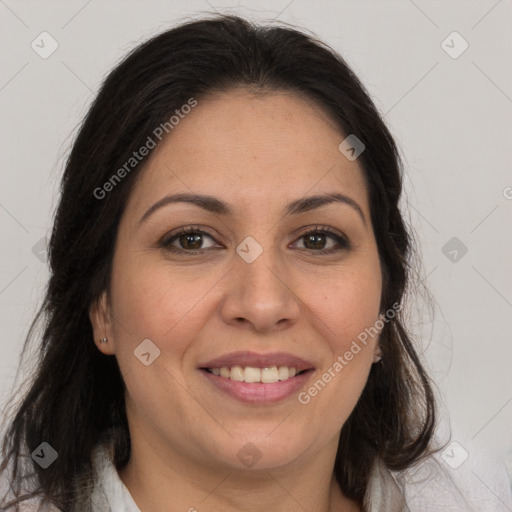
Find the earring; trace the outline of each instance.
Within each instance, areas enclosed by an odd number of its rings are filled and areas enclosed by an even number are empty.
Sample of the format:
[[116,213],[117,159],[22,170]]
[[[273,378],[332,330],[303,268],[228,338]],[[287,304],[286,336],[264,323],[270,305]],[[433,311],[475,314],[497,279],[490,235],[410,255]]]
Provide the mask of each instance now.
[[106,337],[100,340],[101,345],[102,344],[106,343],[108,342],[108,338]]

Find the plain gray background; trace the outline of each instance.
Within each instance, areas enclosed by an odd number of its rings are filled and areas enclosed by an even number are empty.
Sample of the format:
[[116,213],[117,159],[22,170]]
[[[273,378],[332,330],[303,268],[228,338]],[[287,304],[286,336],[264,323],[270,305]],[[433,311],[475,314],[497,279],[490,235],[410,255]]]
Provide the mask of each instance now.
[[[10,394],[25,335],[41,300],[48,273],[44,255],[44,237],[49,235],[63,163],[77,126],[94,97],[103,78],[126,52],[147,38],[186,19],[215,11],[237,13],[262,21],[276,19],[312,31],[341,54],[366,85],[401,148],[404,157],[406,198],[402,206],[416,233],[423,262],[420,276],[436,300],[433,319],[421,299],[411,302],[411,327],[451,418],[456,440],[476,442],[504,461],[512,447],[512,328],[511,324],[512,294],[512,178],[511,174],[512,96],[512,4],[510,0],[448,1],[442,0],[352,1],[302,0],[221,2],[216,0],[174,1],[69,1],[53,2],[0,0],[1,68],[0,86],[2,162],[0,197],[1,247],[0,294],[1,349],[0,382],[2,405]],[[58,49],[45,59],[31,47],[32,42],[42,53],[58,43]]]

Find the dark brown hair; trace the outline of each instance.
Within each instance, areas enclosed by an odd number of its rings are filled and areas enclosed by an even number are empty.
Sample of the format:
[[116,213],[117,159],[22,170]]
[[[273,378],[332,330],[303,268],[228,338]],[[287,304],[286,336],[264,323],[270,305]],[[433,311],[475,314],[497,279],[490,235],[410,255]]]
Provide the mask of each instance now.
[[[371,219],[379,251],[383,276],[382,313],[401,301],[409,280],[411,239],[398,207],[402,188],[401,165],[395,142],[362,84],[340,56],[317,39],[286,26],[256,26],[236,16],[217,16],[182,24],[155,37],[136,48],[107,76],[79,131],[66,164],[48,252],[51,275],[43,304],[25,340],[25,349],[39,322],[44,324],[36,369],[21,403],[15,403],[15,412],[3,441],[1,470],[9,473],[13,507],[21,502],[20,484],[30,472],[37,478],[40,494],[64,511],[76,511],[78,495],[92,476],[91,452],[104,437],[110,434],[115,450],[114,463],[119,470],[130,458],[130,440],[125,409],[123,380],[115,356],[104,356],[95,346],[87,309],[108,288],[119,220],[144,161],[138,164],[100,200],[95,193],[146,142],[148,137],[188,100],[235,87],[247,87],[259,91],[292,91],[323,106],[344,134],[355,134],[367,147],[358,160],[363,169],[368,188]],[[351,415],[342,428],[334,472],[344,494],[362,504],[372,464],[379,456],[389,468],[399,470],[410,466],[428,451],[435,423],[434,397],[429,382],[399,313],[385,325],[380,337],[384,364],[373,364],[365,389]],[[28,456],[44,440],[58,451],[58,461],[44,470]],[[8,508],[7,498],[1,505]]]

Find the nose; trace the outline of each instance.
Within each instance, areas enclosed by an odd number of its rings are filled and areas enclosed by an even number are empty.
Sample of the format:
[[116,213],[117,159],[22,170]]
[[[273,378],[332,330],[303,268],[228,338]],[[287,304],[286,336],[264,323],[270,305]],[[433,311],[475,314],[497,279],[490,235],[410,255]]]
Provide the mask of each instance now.
[[249,263],[237,255],[230,276],[229,282],[221,308],[221,315],[225,323],[258,332],[273,332],[282,330],[290,327],[296,323],[300,317],[301,309],[301,304],[293,283],[283,261],[277,258],[274,250],[265,250],[253,261]]

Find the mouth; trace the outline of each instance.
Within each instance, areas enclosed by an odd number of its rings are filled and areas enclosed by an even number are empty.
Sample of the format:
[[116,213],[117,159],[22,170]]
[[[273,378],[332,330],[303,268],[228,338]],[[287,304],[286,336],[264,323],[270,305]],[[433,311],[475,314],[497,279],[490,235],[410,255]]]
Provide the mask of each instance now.
[[314,372],[314,366],[309,362],[290,354],[283,353],[265,354],[257,354],[249,352],[240,352],[230,354],[202,364],[198,368],[210,384],[223,394],[243,402],[255,404],[268,404],[283,400],[292,396],[301,389],[309,378]]

